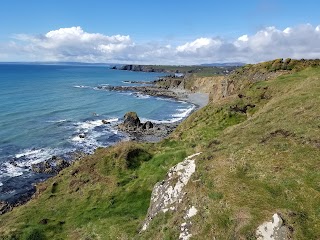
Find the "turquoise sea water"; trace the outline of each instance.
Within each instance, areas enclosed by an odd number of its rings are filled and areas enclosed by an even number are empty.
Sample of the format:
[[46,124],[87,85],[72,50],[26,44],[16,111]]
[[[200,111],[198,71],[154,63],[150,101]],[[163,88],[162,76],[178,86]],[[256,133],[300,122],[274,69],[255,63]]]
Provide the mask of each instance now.
[[[115,129],[114,125],[120,122],[124,114],[129,111],[136,111],[143,120],[170,122],[181,120],[194,108],[193,104],[161,98],[144,96],[137,93],[119,92],[112,92],[97,88],[104,85],[129,85],[123,81],[152,81],[162,74],[154,73],[133,72],[112,70],[107,66],[87,65],[0,64],[0,200],[8,200],[22,194],[30,188],[33,182],[40,181],[48,177],[47,175],[34,173],[29,170],[33,163],[41,162],[54,156],[62,156],[67,157],[70,152],[81,151],[91,154],[98,146],[109,146],[127,137]],[[101,119],[107,119],[113,124],[109,125],[103,125]],[[82,133],[86,134],[85,139],[78,136]]]

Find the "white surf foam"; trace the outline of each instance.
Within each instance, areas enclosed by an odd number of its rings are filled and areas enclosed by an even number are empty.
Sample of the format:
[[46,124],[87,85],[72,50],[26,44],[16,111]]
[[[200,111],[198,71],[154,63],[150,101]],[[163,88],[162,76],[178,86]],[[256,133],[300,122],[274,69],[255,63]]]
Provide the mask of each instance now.
[[180,113],[176,113],[171,115],[172,117],[171,119],[161,120],[155,120],[153,119],[141,118],[142,123],[143,122],[150,121],[154,123],[160,124],[162,123],[167,124],[174,123],[180,121],[186,117],[195,109],[195,105],[193,105],[189,108],[182,109],[178,109],[176,110]]
[[182,109],[178,109],[178,113],[179,111],[180,113],[173,114],[172,116],[176,118],[181,118],[181,119],[186,117],[194,110],[195,106],[191,106],[193,107]]
[[172,98],[160,97],[156,97],[156,100],[159,100],[169,102],[173,102],[177,103],[178,101],[178,103],[189,104],[187,101],[179,100]]
[[151,97],[149,95],[145,95],[137,93],[134,95],[139,99],[147,99]]
[[60,123],[68,121],[67,119],[63,119],[59,120],[51,120],[45,122],[52,123]]
[[[103,136],[106,132],[104,132],[101,128],[97,130],[94,128],[99,127],[104,127],[102,128],[109,131],[107,132],[113,132],[111,133],[117,134],[118,133],[111,130],[110,125],[108,125],[104,124],[102,119],[98,119],[100,120],[94,120],[90,121],[80,122],[76,124],[76,135],[70,138],[71,142],[83,151],[87,153],[93,153],[94,150],[98,147],[102,147],[107,146],[97,140],[98,138]],[[119,119],[117,118],[111,118],[109,119],[103,119],[106,121],[110,123],[111,123],[111,125],[119,121]]]
[[77,132],[87,132],[94,129],[96,127],[102,126],[106,124],[103,123],[103,120],[107,121],[108,122],[113,123],[119,121],[119,119],[117,118],[110,118],[110,119],[102,119],[89,121],[81,122],[76,123]]
[[82,138],[78,135],[71,138],[71,140],[75,146],[76,144],[77,148],[80,148],[82,152],[89,153],[89,154],[93,153],[96,148],[107,146],[100,143],[97,140],[97,138],[101,137],[103,133],[99,132],[89,132],[91,133],[87,134]]
[[80,85],[76,85],[72,87],[76,88],[92,88],[90,86]]
[[13,165],[7,162],[3,164],[3,168],[4,167],[1,172],[1,176],[5,176],[14,177],[21,176],[25,170],[20,167],[16,166]]
[[4,185],[2,184],[4,183],[0,182],[0,187]]
[[152,123],[161,124],[167,124],[176,122],[176,119],[174,118],[166,120],[158,120],[146,118],[140,118],[141,122],[151,121]]
[[78,129],[81,130],[81,129],[87,131],[99,126],[103,125],[103,122],[100,120],[95,120],[93,121],[88,121],[80,123],[79,122],[79,126]]
[[25,149],[14,156],[15,157],[14,162],[15,163],[7,162],[1,164],[0,169],[0,176],[11,177],[17,177],[29,172],[33,164],[36,164],[52,158],[52,156],[55,156],[64,154],[68,152],[71,152],[75,149],[58,149],[44,148],[42,149]]
[[15,155],[16,158],[26,157],[37,154],[41,152],[41,149],[38,149],[34,150],[36,149],[29,150],[31,149],[27,149],[22,152]]
[[94,87],[91,89],[98,91],[105,90],[102,86],[100,87]]
[[68,150],[66,149],[63,150],[61,149],[41,148],[43,149],[26,149],[19,153],[15,155],[16,160],[15,162],[18,168],[19,167],[31,167],[32,164],[36,164],[44,161],[51,158],[51,157],[56,155],[65,153]]
[[109,119],[106,119],[106,121],[111,123],[112,122],[118,122],[119,120],[119,118],[113,118]]
[[117,135],[118,134],[118,130],[115,129],[111,129],[111,132]]

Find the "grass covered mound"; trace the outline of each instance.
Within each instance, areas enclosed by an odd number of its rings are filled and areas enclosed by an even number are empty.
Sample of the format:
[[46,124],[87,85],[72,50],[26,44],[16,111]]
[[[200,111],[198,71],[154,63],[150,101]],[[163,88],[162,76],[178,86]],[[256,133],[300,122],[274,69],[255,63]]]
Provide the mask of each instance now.
[[178,211],[157,215],[151,224],[149,229],[142,234],[138,233],[148,210],[152,188],[155,183],[162,180],[169,168],[181,161],[187,156],[199,151],[204,152],[198,157],[196,171],[186,188],[188,201],[182,204],[191,204],[198,209],[198,214],[193,218],[191,231],[194,239],[255,239],[255,230],[263,222],[267,220],[275,213],[280,213],[291,230],[294,239],[320,239],[320,67],[302,62],[296,62],[297,69],[273,78],[250,81],[245,77],[250,72],[263,71],[260,65],[247,66],[230,76],[240,87],[236,94],[211,103],[206,107],[194,113],[178,127],[170,137],[157,144],[141,144],[128,142],[104,149],[98,149],[94,154],[64,170],[57,176],[39,185],[36,197],[28,203],[0,217],[0,236],[5,239],[178,239],[182,214]]

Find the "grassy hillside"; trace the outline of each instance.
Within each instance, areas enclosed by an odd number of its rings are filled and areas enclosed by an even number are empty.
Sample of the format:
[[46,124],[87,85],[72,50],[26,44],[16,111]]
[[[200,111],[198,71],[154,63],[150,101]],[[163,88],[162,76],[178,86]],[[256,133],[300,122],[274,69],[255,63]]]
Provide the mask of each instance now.
[[[216,102],[212,102],[206,107],[194,113],[178,127],[170,137],[157,144],[122,143],[114,147],[99,149],[94,154],[64,170],[57,176],[38,186],[38,195],[28,203],[0,217],[0,236],[4,239],[178,239],[182,211],[186,205],[196,206],[199,212],[192,220],[193,224],[191,230],[194,239],[254,239],[256,227],[276,213],[280,213],[290,228],[294,239],[320,239],[320,67],[297,61],[295,67],[290,70],[278,69],[271,72],[286,71],[265,80],[261,79],[254,81],[248,77],[262,71],[272,71],[260,65],[246,66],[231,76],[232,80],[241,87],[235,93]],[[138,234],[147,212],[152,189],[155,183],[163,179],[169,168],[182,160],[188,155],[199,151],[204,152],[198,157],[196,172],[187,186],[187,196],[180,210],[157,215],[146,232]]]

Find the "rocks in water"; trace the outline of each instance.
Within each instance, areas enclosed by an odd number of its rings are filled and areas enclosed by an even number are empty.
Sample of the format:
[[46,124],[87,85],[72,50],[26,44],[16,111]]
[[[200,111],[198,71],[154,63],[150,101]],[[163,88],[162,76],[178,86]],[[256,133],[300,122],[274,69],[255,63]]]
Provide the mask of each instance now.
[[67,161],[61,158],[54,156],[50,159],[46,160],[46,161],[35,164],[32,165],[31,168],[32,171],[37,173],[56,174],[65,168],[71,165],[70,164],[68,161]]
[[60,171],[65,168],[69,166],[70,165],[69,162],[65,161],[67,160],[62,159],[58,159],[56,162],[56,168],[59,172]]
[[123,124],[125,128],[129,129],[133,129],[138,128],[142,125],[141,124],[139,117],[138,117],[136,112],[127,112],[124,116],[124,120]]
[[111,123],[107,120],[103,119],[102,122],[104,124],[109,124]]
[[152,123],[151,121],[147,121],[143,123],[141,123],[141,121],[135,112],[129,112],[125,114],[124,118],[124,122],[120,124],[117,126],[119,130],[128,133],[130,136],[131,140],[139,141],[143,142],[147,141],[148,142],[157,142],[161,140],[165,137],[169,135],[177,126],[179,122],[173,123]]
[[124,115],[124,119],[123,123],[118,126],[120,130],[130,132],[134,131],[137,132],[142,132],[147,131],[154,128],[154,124],[150,121],[144,122],[146,123],[141,123],[140,119],[137,114],[136,112],[128,112]]
[[85,138],[85,134],[84,133],[80,133],[79,136],[79,138]]
[[174,98],[176,99],[181,96],[174,92],[164,88],[155,86],[113,86],[107,85],[109,86],[99,86],[98,89],[104,89],[109,91],[128,92],[134,92],[139,93],[144,95],[161,97]]
[[256,234],[257,240],[287,240],[291,239],[290,233],[290,229],[285,225],[283,220],[279,214],[275,213],[273,216],[271,221],[265,222],[258,227],[256,231]]
[[152,129],[154,125],[153,124],[151,121],[146,121],[148,122],[143,123],[142,128],[143,129],[147,130]]

